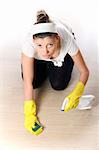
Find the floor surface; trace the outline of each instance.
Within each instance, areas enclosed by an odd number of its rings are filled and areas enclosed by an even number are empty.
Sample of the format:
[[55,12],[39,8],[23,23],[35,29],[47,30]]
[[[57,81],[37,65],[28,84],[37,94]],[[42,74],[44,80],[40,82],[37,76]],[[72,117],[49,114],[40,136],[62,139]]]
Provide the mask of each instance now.
[[16,47],[7,46],[0,50],[0,150],[99,150],[99,77],[98,79],[99,73],[96,56],[97,56],[96,51],[83,52],[83,55],[89,68],[90,72],[90,76],[86,86],[84,94],[91,94],[95,95],[96,99],[94,106],[91,110],[82,110],[84,111],[74,110],[70,111],[67,113],[60,111],[61,105],[65,97],[73,88],[77,82],[79,78],[79,74],[76,67],[74,68],[71,80],[69,86],[65,90],[61,91],[56,91],[52,89],[48,80],[36,91],[38,108],[38,115],[41,122],[45,128],[42,134],[38,136],[35,136],[27,132],[24,128],[24,124],[23,103],[24,103],[23,98],[23,82],[20,75],[20,64],[19,49]]

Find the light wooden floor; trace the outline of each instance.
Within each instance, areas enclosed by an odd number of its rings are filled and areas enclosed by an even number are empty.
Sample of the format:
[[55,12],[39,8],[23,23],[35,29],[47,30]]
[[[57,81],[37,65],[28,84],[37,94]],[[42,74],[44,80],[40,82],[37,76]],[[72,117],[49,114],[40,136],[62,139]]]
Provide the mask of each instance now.
[[43,133],[39,136],[34,136],[27,132],[24,128],[23,99],[23,83],[21,79],[20,72],[20,68],[19,49],[17,48],[9,46],[0,50],[0,150],[99,150],[99,77],[98,79],[99,74],[98,70],[99,66],[97,66],[96,52],[90,52],[84,53],[86,60],[90,70],[90,77],[85,90],[84,94],[94,94],[96,97],[96,102],[92,110],[79,111],[77,110],[71,111],[67,113],[61,112],[60,109],[62,102],[65,97],[73,88],[77,82],[79,77],[76,68],[74,68],[70,84],[66,90],[62,91],[56,91],[51,88],[49,83],[47,80],[42,87],[36,91],[37,95],[38,111],[38,115],[42,124],[44,125],[45,129]]

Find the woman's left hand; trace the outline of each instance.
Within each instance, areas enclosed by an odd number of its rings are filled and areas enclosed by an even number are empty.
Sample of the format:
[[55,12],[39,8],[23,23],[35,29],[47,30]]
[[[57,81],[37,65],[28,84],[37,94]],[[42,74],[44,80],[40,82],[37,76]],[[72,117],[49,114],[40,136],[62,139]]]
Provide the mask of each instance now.
[[66,112],[72,109],[77,107],[79,103],[79,99],[82,95],[84,90],[84,84],[80,81],[79,81],[76,86],[74,90],[72,90],[74,91],[70,93],[66,98],[68,101],[67,105],[65,107],[64,111]]

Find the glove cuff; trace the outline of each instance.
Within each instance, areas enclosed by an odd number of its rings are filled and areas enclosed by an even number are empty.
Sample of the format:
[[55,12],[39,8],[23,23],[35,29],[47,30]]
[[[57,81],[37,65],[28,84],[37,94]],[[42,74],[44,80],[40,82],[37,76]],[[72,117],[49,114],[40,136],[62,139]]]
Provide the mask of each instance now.
[[25,100],[24,103],[24,114],[28,116],[28,115],[32,115],[30,114],[36,115],[36,105],[34,100]]
[[84,85],[82,81],[79,81],[76,86],[74,90],[74,93],[75,91],[77,95],[80,96],[83,94],[84,90]]

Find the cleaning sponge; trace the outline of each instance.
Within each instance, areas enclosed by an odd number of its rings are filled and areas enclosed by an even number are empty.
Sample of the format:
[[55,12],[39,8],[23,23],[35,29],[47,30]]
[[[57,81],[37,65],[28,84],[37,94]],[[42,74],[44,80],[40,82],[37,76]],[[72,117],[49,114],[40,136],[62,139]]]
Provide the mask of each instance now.
[[24,104],[24,108],[25,120],[24,125],[27,130],[31,133],[35,135],[39,135],[43,130],[43,128],[39,122],[37,117],[36,114],[36,105],[34,101],[35,100],[25,100]]

